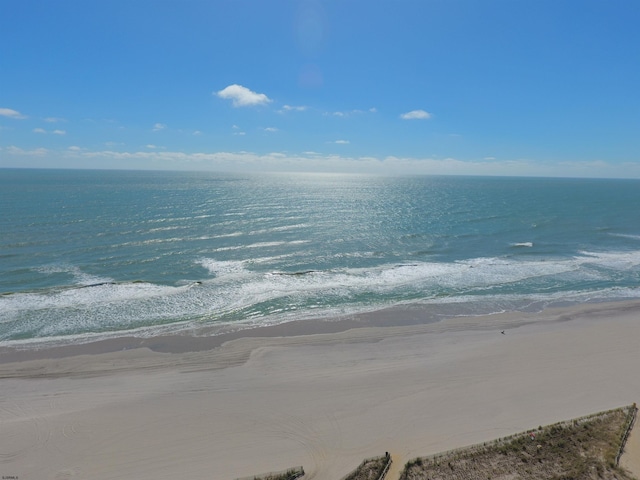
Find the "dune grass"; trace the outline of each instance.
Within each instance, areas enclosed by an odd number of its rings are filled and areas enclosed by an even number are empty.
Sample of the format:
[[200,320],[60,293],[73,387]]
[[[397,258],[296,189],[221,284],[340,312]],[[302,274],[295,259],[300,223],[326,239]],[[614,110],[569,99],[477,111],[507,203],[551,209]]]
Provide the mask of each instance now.
[[619,452],[630,423],[635,416],[636,409],[634,405],[536,429],[484,444],[423,458],[417,458],[407,463],[400,480],[447,479],[546,479],[553,480],[576,479],[609,479],[630,480],[635,478],[617,465]]
[[364,460],[354,471],[341,480],[378,480],[384,471],[390,459],[388,455],[385,455]]

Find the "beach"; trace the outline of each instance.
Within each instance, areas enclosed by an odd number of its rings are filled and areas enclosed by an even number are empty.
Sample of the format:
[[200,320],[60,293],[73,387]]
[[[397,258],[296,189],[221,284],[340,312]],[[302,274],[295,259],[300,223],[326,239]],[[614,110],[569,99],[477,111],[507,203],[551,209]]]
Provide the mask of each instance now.
[[[0,356],[0,475],[25,480],[75,478],[110,479],[204,478],[231,479],[302,465],[310,478],[321,480],[338,479],[350,472],[365,458],[390,452],[397,466],[410,459],[492,439],[547,424],[637,402],[640,398],[637,370],[640,363],[640,302],[583,304],[535,313],[507,313],[483,317],[457,317],[434,323],[399,326],[353,326],[353,322],[312,321],[293,326],[288,336],[286,326],[253,337],[250,330],[221,344],[189,352],[189,342],[176,343],[173,353],[125,347],[113,341],[112,350],[92,355],[90,345],[81,351],[16,353],[5,349]],[[159,347],[176,340],[169,337],[155,343]]]

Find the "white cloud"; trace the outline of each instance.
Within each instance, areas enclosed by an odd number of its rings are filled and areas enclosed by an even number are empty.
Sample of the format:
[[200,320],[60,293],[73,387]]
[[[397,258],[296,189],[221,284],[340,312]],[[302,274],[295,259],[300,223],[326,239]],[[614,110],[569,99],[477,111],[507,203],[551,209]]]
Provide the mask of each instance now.
[[167,125],[165,124],[159,123],[155,123],[153,127],[153,131],[159,131],[167,128]]
[[374,108],[369,108],[371,109],[365,110],[355,109],[346,111],[342,111],[326,112],[325,115],[330,115],[340,117],[348,117],[354,115],[359,115],[369,113],[376,113],[378,109]]
[[7,108],[0,108],[0,116],[2,116],[15,119],[24,119],[28,118],[28,117],[15,110]]
[[340,140],[336,140],[335,142],[331,142],[331,143],[340,144],[348,144],[351,142],[347,140],[342,140],[342,139]]
[[277,132],[278,130],[277,128],[273,127],[267,127],[263,129],[266,132]]
[[4,149],[7,153],[12,155],[29,156],[34,156],[39,157],[45,155],[50,152],[46,148],[38,148],[31,150],[25,150],[19,147],[13,146],[9,146]]
[[240,131],[232,133],[237,136],[242,136],[246,135],[246,132],[242,131]]
[[147,144],[146,147],[146,148],[150,149],[154,149],[159,148],[155,145],[151,144]]
[[522,169],[526,170],[536,166],[534,162],[516,161],[511,163],[489,164],[482,162],[467,162],[449,158],[442,159],[389,157],[352,157],[333,154],[322,154],[314,152],[307,152],[300,154],[291,154],[279,152],[260,154],[249,152],[211,152],[191,153],[153,150],[149,151],[115,152],[117,151],[69,152],[69,155],[79,155],[84,158],[115,165],[113,162],[125,162],[128,168],[156,168],[198,170],[207,169],[233,171],[291,171],[349,173],[360,173],[364,172],[397,174],[398,172],[424,174],[495,174],[497,169],[505,169],[501,174],[513,174]]
[[160,150],[121,151],[109,150],[96,151],[69,149],[53,151],[42,148],[27,150],[15,146],[1,147],[0,164],[4,166],[44,166],[47,159],[57,158],[58,165],[73,166],[86,166],[88,160],[94,167],[113,168],[159,169],[271,172],[294,171],[306,172],[396,174],[536,176],[557,177],[612,178],[640,178],[640,162],[612,163],[600,161],[547,163],[529,159],[467,161],[453,158],[419,157],[394,157],[350,156],[306,151],[302,153],[277,152],[265,154],[241,151],[232,152],[216,151],[194,153]]
[[197,136],[203,135],[202,134],[202,132],[198,130],[197,130],[193,132],[192,135]]
[[231,100],[234,107],[262,105],[272,102],[265,94],[254,92],[244,86],[232,84],[214,94],[221,98]]
[[50,123],[64,122],[67,121],[63,118],[57,117],[48,117],[43,119],[45,120],[43,121]]
[[57,135],[65,135],[67,131],[57,129],[52,131],[48,131],[44,129],[40,128],[34,128],[33,131],[34,133],[43,134],[49,134],[49,133]]
[[78,152],[82,150],[81,147],[75,146],[69,146],[68,149],[69,150],[71,151]]
[[423,110],[414,110],[400,115],[400,119],[401,118],[405,120],[424,119],[429,119],[433,116],[430,113]]
[[305,111],[309,108],[306,106],[298,106],[284,105],[281,110],[278,111],[278,113],[283,113],[292,111],[303,112],[301,111]]

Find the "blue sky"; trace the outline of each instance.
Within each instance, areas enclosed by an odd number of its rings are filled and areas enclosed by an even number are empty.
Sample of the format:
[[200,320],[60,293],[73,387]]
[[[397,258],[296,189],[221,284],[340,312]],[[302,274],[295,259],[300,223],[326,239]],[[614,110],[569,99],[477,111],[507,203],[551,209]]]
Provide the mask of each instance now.
[[111,168],[248,171],[319,171],[383,173],[522,175],[610,177],[640,177],[640,3],[636,0],[393,0],[379,1],[155,0],[0,0],[0,167]]

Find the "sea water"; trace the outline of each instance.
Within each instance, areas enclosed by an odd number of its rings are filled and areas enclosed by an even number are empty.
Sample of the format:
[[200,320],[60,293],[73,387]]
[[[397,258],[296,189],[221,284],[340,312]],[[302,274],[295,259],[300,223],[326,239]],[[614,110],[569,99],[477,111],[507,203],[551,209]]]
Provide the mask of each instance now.
[[444,316],[541,309],[555,305],[640,298],[640,180],[619,180],[462,177],[395,177],[312,174],[232,174],[184,172],[4,169],[0,171],[0,345],[22,345],[41,342],[69,343],[119,336],[147,336],[165,333],[215,331],[215,327],[244,328],[299,319],[328,318],[402,305],[422,305],[425,311]]

